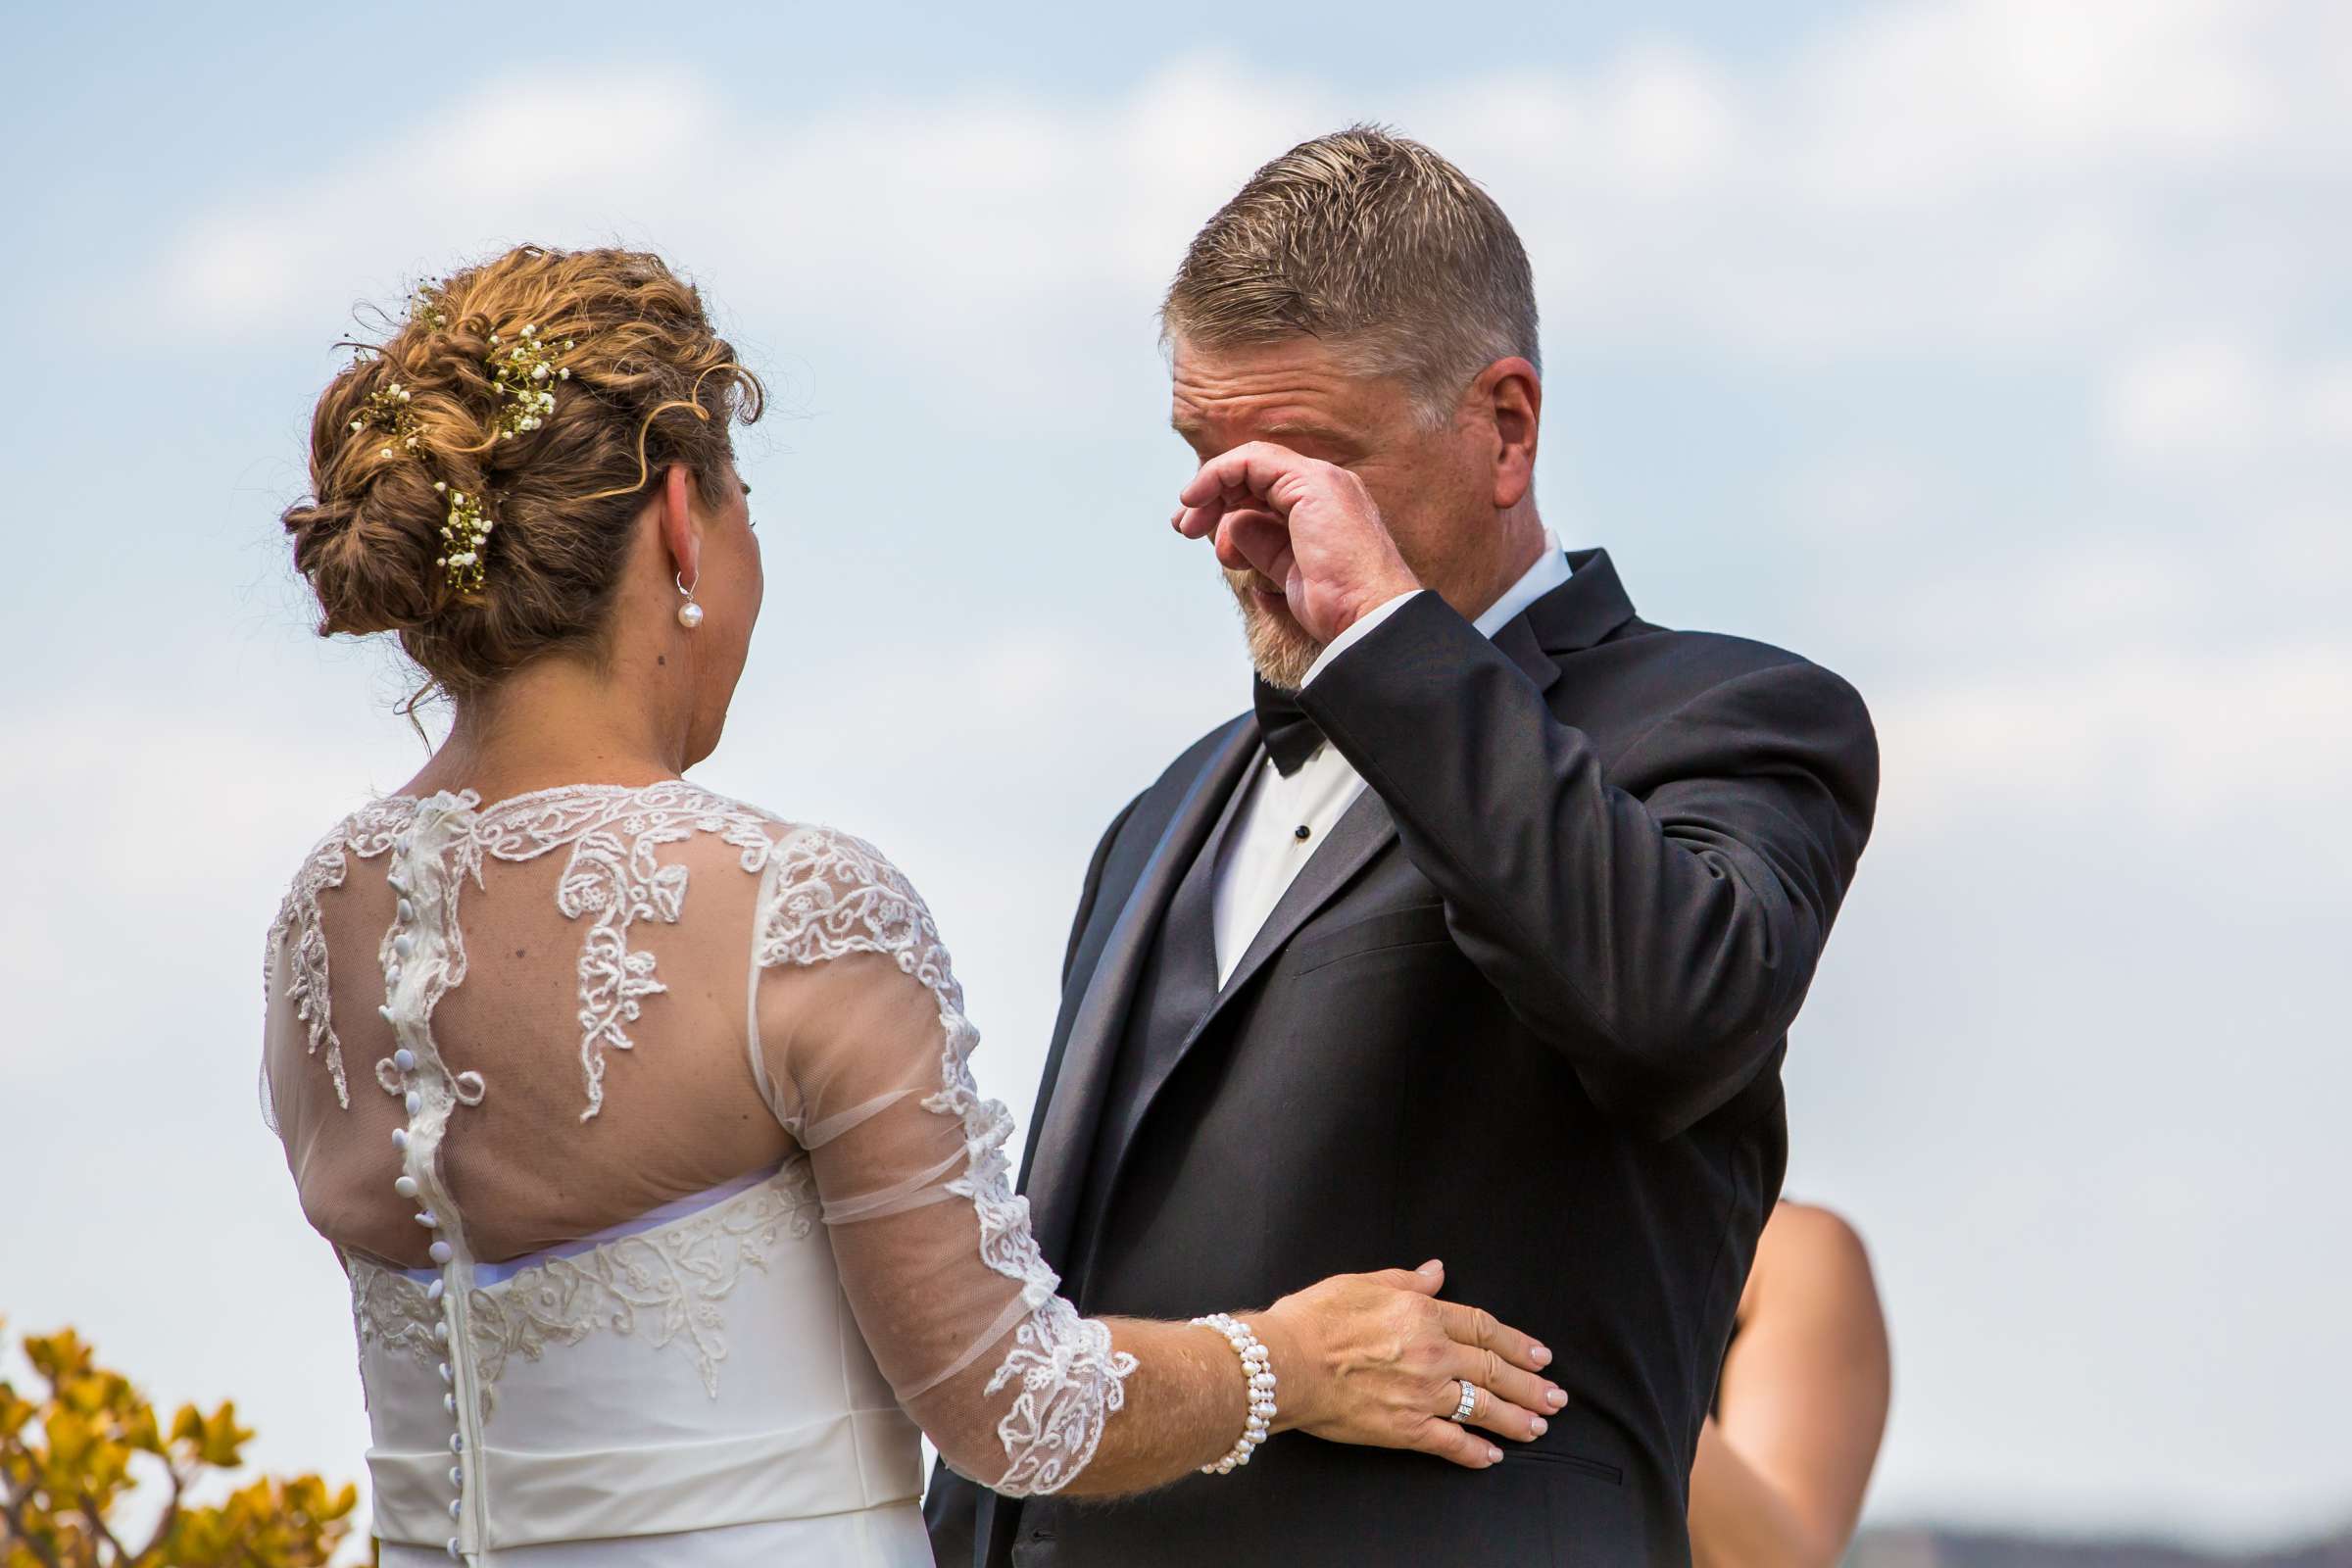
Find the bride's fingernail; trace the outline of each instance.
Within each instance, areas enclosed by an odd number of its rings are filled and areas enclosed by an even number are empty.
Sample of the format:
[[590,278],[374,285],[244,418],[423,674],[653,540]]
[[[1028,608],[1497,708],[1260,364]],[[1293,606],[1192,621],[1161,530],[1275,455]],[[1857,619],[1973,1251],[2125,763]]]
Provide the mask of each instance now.
[[1532,1358],[1538,1366],[1547,1365],[1552,1357],[1552,1352],[1545,1347],[1540,1344],[1533,1344],[1530,1352]]
[[1490,1446],[1488,1450],[1488,1458],[1490,1463],[1499,1463],[1503,1457],[1501,1449]]
[[1536,1437],[1542,1437],[1547,1432],[1548,1428],[1547,1422],[1541,1417],[1533,1417],[1531,1421],[1531,1432]]
[[1435,1276],[1442,1273],[1444,1265],[1441,1260],[1431,1259],[1420,1266],[1417,1272],[1427,1275]]
[[1546,1403],[1555,1410],[1564,1406],[1568,1400],[1568,1396],[1560,1389],[1553,1387],[1548,1390],[1545,1396]]

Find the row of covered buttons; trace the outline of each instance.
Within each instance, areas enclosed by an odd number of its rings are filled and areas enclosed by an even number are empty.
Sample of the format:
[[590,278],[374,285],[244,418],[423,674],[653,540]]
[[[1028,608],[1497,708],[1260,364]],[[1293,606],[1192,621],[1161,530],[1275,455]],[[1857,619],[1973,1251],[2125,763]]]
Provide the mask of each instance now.
[[[399,897],[396,912],[397,926],[392,945],[396,958],[386,971],[387,987],[396,991],[402,979],[402,964],[414,954],[416,943],[408,928],[416,917],[405,884],[396,872],[386,879]],[[417,1065],[415,1053],[404,1045],[394,1051],[391,1062],[404,1081],[403,1103],[412,1120],[422,1112],[422,1095],[412,1078]],[[465,1471],[463,1467],[464,1438],[461,1430],[452,1434],[449,1448],[459,1461],[449,1470],[451,1485],[461,1494],[448,1504],[453,1522],[462,1517]],[[454,1421],[458,1411],[454,1369],[446,1358],[438,1363],[437,1372],[445,1387],[442,1403]],[[427,1250],[434,1264],[446,1269],[455,1255],[448,1241],[435,1237]],[[419,1183],[404,1169],[392,1185],[401,1198],[413,1200],[419,1197]],[[392,1131],[392,1142],[405,1160],[411,1145],[411,1130],[400,1126]],[[430,1302],[442,1303],[446,1296],[446,1276],[429,1282],[426,1294]],[[443,1318],[434,1325],[435,1338],[446,1349],[451,1334],[446,1307]],[[420,1208],[414,1218],[428,1230],[438,1229],[439,1219],[430,1208]],[[452,1536],[445,1545],[451,1559],[463,1561],[460,1538]],[[395,1010],[388,1001],[379,1010],[387,1023],[398,1024]]]

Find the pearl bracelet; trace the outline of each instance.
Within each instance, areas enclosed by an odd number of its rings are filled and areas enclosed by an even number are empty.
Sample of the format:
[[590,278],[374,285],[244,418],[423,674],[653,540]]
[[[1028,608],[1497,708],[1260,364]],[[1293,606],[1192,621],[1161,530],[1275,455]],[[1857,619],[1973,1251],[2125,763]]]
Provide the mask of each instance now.
[[1216,1313],[1191,1320],[1192,1325],[1213,1329],[1224,1337],[1240,1358],[1249,1386],[1249,1410],[1243,1432],[1233,1449],[1213,1463],[1201,1467],[1201,1474],[1225,1475],[1249,1462],[1252,1451],[1271,1435],[1271,1424],[1277,1415],[1275,1375],[1271,1369],[1269,1352],[1252,1330],[1227,1313]]

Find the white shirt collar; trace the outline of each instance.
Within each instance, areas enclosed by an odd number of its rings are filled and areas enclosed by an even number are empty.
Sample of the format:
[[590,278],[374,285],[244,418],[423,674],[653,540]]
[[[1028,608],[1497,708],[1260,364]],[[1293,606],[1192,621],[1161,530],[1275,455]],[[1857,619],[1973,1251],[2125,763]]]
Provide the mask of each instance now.
[[1473,622],[1477,630],[1491,639],[1537,601],[1570,579],[1573,567],[1556,537],[1546,529],[1544,540],[1544,551],[1525,573]]

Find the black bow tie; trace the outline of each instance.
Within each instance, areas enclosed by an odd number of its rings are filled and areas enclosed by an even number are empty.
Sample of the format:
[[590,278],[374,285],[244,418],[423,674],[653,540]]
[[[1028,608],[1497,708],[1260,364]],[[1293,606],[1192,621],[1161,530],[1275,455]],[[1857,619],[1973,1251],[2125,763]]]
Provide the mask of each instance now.
[[1279,691],[1260,677],[1254,681],[1253,702],[1260,730],[1271,758],[1281,775],[1287,777],[1298,771],[1324,743],[1324,736],[1297,703],[1296,694]]

